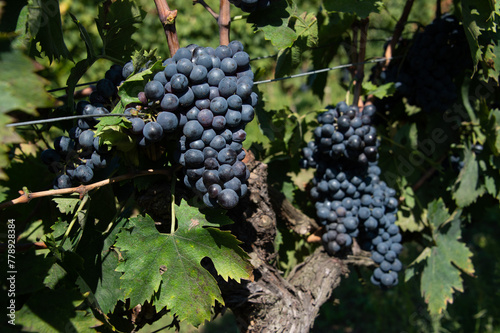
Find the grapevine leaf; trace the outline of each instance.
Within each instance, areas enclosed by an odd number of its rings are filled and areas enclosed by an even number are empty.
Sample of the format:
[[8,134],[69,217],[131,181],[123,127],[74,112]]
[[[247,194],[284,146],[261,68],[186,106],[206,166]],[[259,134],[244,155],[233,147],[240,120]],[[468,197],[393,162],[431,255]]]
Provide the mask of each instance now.
[[254,31],[263,31],[265,39],[271,41],[271,43],[279,49],[283,49],[292,46],[293,42],[297,39],[297,35],[293,29],[289,27],[290,9],[286,7],[286,1],[279,1],[265,10],[253,13],[247,18],[247,22],[253,24]]
[[497,65],[498,47],[499,34],[498,27],[500,14],[495,8],[494,2],[490,0],[462,0],[463,24],[468,41],[475,70],[480,63],[488,77],[498,80],[500,69]]
[[44,289],[32,295],[19,311],[16,314],[16,324],[23,326],[23,332],[36,332],[40,333],[65,332],[88,332],[92,331],[92,327],[100,325],[102,323],[95,318],[90,310],[86,307],[82,310],[81,304],[83,300],[81,294],[75,289],[68,289],[61,287],[54,290]]
[[96,57],[92,40],[90,36],[85,28],[75,16],[71,13],[69,13],[70,16],[75,24],[78,28],[80,32],[80,36],[84,42],[86,47],[87,53],[87,58],[92,59]]
[[159,308],[166,306],[177,314],[180,320],[186,320],[193,325],[197,326],[210,318],[211,308],[216,300],[223,304],[221,293],[214,278],[201,264],[201,260],[207,257],[211,259],[218,274],[226,280],[230,278],[237,280],[248,278],[251,267],[247,260],[247,255],[239,248],[237,239],[228,232],[218,230],[212,227],[217,224],[208,221],[196,208],[190,207],[183,201],[176,209],[178,228],[173,234],[162,234],[158,232],[153,221],[149,216],[133,218],[129,221],[131,229],[120,232],[116,244],[121,251],[125,260],[118,265],[117,270],[123,273],[121,287],[124,299],[129,298],[132,307],[154,298],[153,303]]
[[368,81],[367,81],[362,84],[363,89],[366,90],[365,95],[373,95],[378,98],[380,99],[391,96],[395,93],[396,89],[395,84],[396,83],[392,82],[378,86]]
[[434,230],[441,226],[449,219],[450,215],[447,208],[445,206],[443,199],[439,197],[439,199],[432,201],[428,206],[427,215],[427,219],[430,225],[434,226]]
[[52,199],[55,203],[56,203],[57,207],[61,213],[66,214],[73,214],[75,210],[75,208],[79,205],[80,201],[81,200],[77,197],[56,197]]
[[382,1],[372,0],[325,0],[324,5],[326,10],[332,12],[341,12],[353,14],[359,16],[360,18],[364,18],[368,17],[370,13],[375,12],[379,12],[380,8],[382,4]]
[[[98,308],[105,314],[111,313],[121,295],[119,287],[121,274],[115,270],[119,261],[119,254],[111,248],[116,239],[118,233],[127,223],[127,218],[121,218],[114,222],[112,229],[107,233],[103,234],[100,230],[88,228],[85,229],[90,231],[89,237],[85,238],[79,246],[79,250],[85,258],[85,266],[83,271],[79,272],[79,276],[76,282],[83,294],[89,292],[89,300],[94,307]],[[98,263],[98,269],[95,268]]]
[[62,57],[68,59],[72,59],[70,54],[64,42],[60,11],[59,8],[59,1],[30,0],[28,4],[28,30],[33,39],[32,42],[32,48],[34,55],[39,55],[34,46],[39,43],[42,53],[43,51],[51,63],[54,58],[58,60]]
[[428,308],[431,315],[440,315],[446,308],[447,304],[453,302],[453,292],[458,291],[463,292],[463,287],[462,280],[460,276],[461,270],[468,274],[474,274],[474,269],[471,260],[472,254],[465,244],[459,241],[461,237],[461,224],[460,213],[457,213],[451,222],[444,225],[433,234],[436,245],[432,247],[430,255],[427,259],[426,264],[423,270],[421,280],[421,287],[422,295],[428,304]]
[[460,172],[456,182],[453,197],[459,207],[465,207],[476,201],[477,198],[483,194],[485,190],[479,181],[479,166],[475,155],[470,148],[466,147],[464,151],[464,166]]
[[121,108],[114,107],[113,113],[118,113],[122,110],[124,110],[127,105],[131,103],[140,103],[138,96],[139,92],[143,91],[146,83],[153,75],[155,73],[161,71],[164,67],[160,61],[156,61],[151,67],[142,71],[131,76],[119,87],[118,94],[120,98]]
[[0,128],[3,128],[0,132],[0,179],[7,179],[5,171],[11,160],[7,153],[10,149],[8,144],[20,142],[21,139],[14,129],[4,127],[13,120],[6,114],[11,111],[22,111],[35,116],[37,108],[49,108],[57,106],[57,100],[47,93],[45,89],[47,82],[41,77],[35,74],[35,66],[31,59],[17,51],[0,53],[0,101]]
[[117,59],[122,59],[126,55],[132,53],[136,46],[136,42],[130,37],[135,33],[137,29],[135,25],[141,23],[144,18],[146,13],[141,9],[137,5],[134,1],[128,0],[119,0],[108,3],[104,3],[99,6],[99,13],[96,20],[96,24],[104,46],[104,53],[109,56],[113,57]]
[[422,270],[421,265],[426,262],[425,261],[431,254],[431,248],[427,247],[420,253],[420,254],[408,267],[405,271],[405,282],[409,281],[410,279],[418,274],[420,274]]
[[55,107],[57,101],[46,92],[45,88],[47,81],[34,73],[35,69],[34,63],[27,57],[19,52],[5,52],[0,54],[0,99],[3,103],[0,103],[0,114],[16,110],[21,110],[30,114],[35,114],[37,108],[48,108]]

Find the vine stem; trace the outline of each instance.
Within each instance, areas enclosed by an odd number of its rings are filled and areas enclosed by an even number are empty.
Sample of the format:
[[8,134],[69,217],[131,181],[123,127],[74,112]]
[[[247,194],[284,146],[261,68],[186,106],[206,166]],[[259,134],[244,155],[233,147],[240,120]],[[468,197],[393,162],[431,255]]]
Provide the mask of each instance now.
[[364,60],[366,53],[367,36],[368,32],[369,18],[361,19],[360,26],[359,47],[359,51],[357,55],[357,61],[358,63],[355,76],[356,80],[356,83],[354,91],[353,105],[360,105],[360,98],[362,87],[363,80],[364,76]]
[[404,8],[400,18],[396,24],[394,32],[391,41],[387,47],[384,55],[387,60],[384,66],[383,70],[385,70],[389,64],[392,56],[393,51],[398,41],[401,36],[403,30],[406,23],[413,4],[414,0],[407,0]]
[[175,54],[179,48],[178,38],[175,25],[175,21],[177,14],[177,10],[170,10],[166,0],[154,0],[158,13],[160,21],[163,25],[167,41],[171,56]]
[[175,174],[173,178],[172,176],[171,191],[171,229],[170,233],[173,234],[175,231],[176,224],[175,209],[175,185],[176,181]]
[[78,215],[81,210],[83,210],[83,209],[87,202],[89,197],[88,195],[85,195],[79,206],[77,210],[74,214],[73,218],[65,233],[61,242],[60,247],[63,247],[64,244],[72,229],[72,228],[78,219]]
[[79,193],[81,198],[88,192],[94,189],[119,182],[125,180],[127,180],[142,176],[155,175],[162,174],[167,175],[171,175],[171,171],[167,170],[158,170],[151,169],[147,170],[123,175],[86,185],[81,185],[77,187],[63,189],[42,191],[38,192],[28,193],[21,190],[19,191],[20,197],[0,204],[0,210],[4,209],[11,206],[22,203],[27,203],[36,198],[66,194]]
[[215,19],[218,23],[219,15],[203,0],[193,0],[193,5],[199,4],[203,6]]
[[230,5],[229,0],[220,0],[219,14],[218,18],[220,45],[228,45],[230,40],[230,25],[231,21],[230,12]]

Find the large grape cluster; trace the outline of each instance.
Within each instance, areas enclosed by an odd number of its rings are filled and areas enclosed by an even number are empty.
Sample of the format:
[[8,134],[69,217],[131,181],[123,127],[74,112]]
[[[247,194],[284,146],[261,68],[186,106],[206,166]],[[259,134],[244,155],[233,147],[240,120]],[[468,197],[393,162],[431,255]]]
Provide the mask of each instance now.
[[269,6],[270,6],[271,2],[277,0],[229,0],[229,2],[239,8],[243,11],[249,13],[259,9],[265,8]]
[[253,73],[250,67],[250,58],[239,41],[233,41],[228,45],[221,45],[215,48],[192,45],[178,50],[174,55],[163,62],[164,70],[156,73],[137,96],[142,103],[141,111],[152,113],[152,118],[145,122],[142,118],[129,116],[132,126],[131,131],[139,136],[139,145],[144,146],[159,141],[168,133],[180,131],[176,161],[184,166],[183,175],[184,184],[202,197],[205,204],[210,207],[234,208],[247,191],[246,181],[250,175],[243,161],[245,154],[242,144],[246,137],[245,125],[254,118],[254,108],[257,103],[257,95],[253,90]]
[[366,105],[362,112],[355,106],[349,106],[344,102],[339,102],[335,108],[330,107],[318,116],[319,125],[314,132],[314,141],[309,142],[307,147],[303,148],[302,168],[311,167],[316,169],[310,194],[315,203],[316,216],[320,224],[326,228],[322,238],[325,248],[332,255],[352,245],[354,237],[358,240],[362,248],[372,252],[372,259],[379,265],[371,277],[372,283],[386,287],[398,284],[397,274],[402,268],[401,262],[397,258],[402,249],[399,228],[395,225],[398,202],[395,196],[396,192],[379,179],[380,169],[377,165],[378,155],[377,149],[378,143],[375,128],[370,125],[370,120],[376,111],[373,105]]
[[[234,208],[248,190],[246,182],[250,174],[243,160],[245,155],[242,144],[246,137],[245,127],[254,117],[258,96],[253,90],[253,73],[250,67],[250,58],[239,41],[233,41],[227,45],[221,45],[216,48],[198,46],[193,44],[178,50],[174,55],[163,62],[163,69],[153,73],[137,96],[139,101],[128,105],[124,112],[130,123],[129,133],[135,137],[139,148],[177,141],[177,150],[174,161],[183,165],[183,183],[203,198],[203,202],[209,207]],[[59,138],[55,148],[42,153],[43,160],[52,165],[59,163],[62,156],[68,163],[58,169],[57,188],[69,187],[74,177],[84,184],[92,179],[94,167],[106,166],[106,147],[99,146],[99,138],[95,137],[93,129],[99,118],[78,119],[78,126],[71,129],[69,137]],[[77,112],[84,115],[105,114],[113,105],[113,99],[117,98],[117,85],[134,72],[134,63],[128,62],[123,67],[113,66],[106,74],[106,78],[98,82],[96,90],[90,97],[90,102],[82,101],[77,104]],[[150,63],[138,71],[150,68]],[[165,137],[171,141],[162,141]]]
[[[56,174],[53,186],[56,189],[70,188],[78,183],[89,183],[94,177],[94,170],[106,167],[111,156],[112,149],[106,145],[101,144],[99,138],[95,136],[94,127],[100,121],[100,117],[89,117],[79,119],[76,125],[68,131],[70,135],[57,137],[54,142],[54,149],[47,149],[42,152],[41,157],[42,161],[49,166],[50,171]],[[89,97],[89,101],[79,101],[76,106],[76,110],[77,114],[82,115],[95,116],[108,114],[113,106],[113,102],[117,97],[117,86],[126,78],[122,74],[122,67],[118,65],[113,65],[105,74],[105,78],[98,81],[95,89]]]
[[437,18],[430,24],[426,26],[425,30],[416,34],[407,53],[401,61],[393,60],[385,72],[381,73],[381,79],[385,82],[395,82],[399,94],[407,98],[409,104],[418,106],[425,111],[443,111],[449,108],[457,99],[457,88],[454,82],[455,77],[471,67],[470,53],[464,31],[457,18],[446,13],[441,17]]

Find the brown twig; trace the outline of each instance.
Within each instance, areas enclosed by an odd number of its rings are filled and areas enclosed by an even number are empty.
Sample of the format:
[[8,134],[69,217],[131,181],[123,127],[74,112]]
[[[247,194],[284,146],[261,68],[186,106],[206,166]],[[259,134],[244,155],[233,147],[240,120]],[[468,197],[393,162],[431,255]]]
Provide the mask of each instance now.
[[[418,190],[434,173],[437,169],[434,167],[432,167],[426,171],[422,176],[412,187],[412,188],[414,192]],[[447,154],[442,155],[438,161],[439,166],[444,160],[447,156]]]
[[26,193],[20,189],[19,194],[21,195],[17,198],[0,204],[0,210],[4,209],[11,206],[22,203],[27,203],[36,198],[66,194],[78,193],[81,197],[88,192],[94,189],[111,184],[113,184],[125,180],[131,179],[142,176],[163,174],[169,176],[172,174],[170,170],[156,170],[150,169],[145,171],[141,171],[137,173],[132,173],[123,175],[86,185],[81,185],[77,187],[63,189],[42,191],[30,193]]
[[203,0],[193,0],[193,5],[199,4],[203,6],[215,19],[218,23],[219,15]]
[[401,35],[408,18],[410,12],[413,4],[414,0],[407,0],[404,8],[400,18],[397,23],[391,40],[389,44],[386,49],[385,54],[386,61],[383,69],[384,71],[390,63],[390,59],[397,43]]
[[230,40],[230,25],[231,21],[230,12],[230,5],[229,0],[220,0],[220,4],[218,20],[219,30],[220,41],[220,45],[228,45]]
[[172,56],[176,53],[179,48],[179,44],[175,25],[175,21],[177,14],[177,10],[170,10],[166,0],[154,0],[158,13],[160,21],[163,25],[169,49]]
[[368,32],[369,18],[361,19],[360,25],[361,25],[358,57],[357,60],[358,63],[355,76],[356,84],[354,92],[353,105],[357,105],[361,102],[360,99],[361,91],[364,75],[364,60],[366,53],[367,34]]

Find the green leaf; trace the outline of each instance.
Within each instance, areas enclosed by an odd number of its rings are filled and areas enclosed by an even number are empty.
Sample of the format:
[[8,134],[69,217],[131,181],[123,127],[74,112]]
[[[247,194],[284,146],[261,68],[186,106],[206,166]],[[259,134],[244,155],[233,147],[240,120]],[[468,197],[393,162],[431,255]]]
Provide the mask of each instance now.
[[437,229],[445,223],[450,217],[448,210],[446,207],[442,198],[437,199],[428,204],[427,215],[427,219],[430,225]]
[[51,333],[56,332],[88,332],[93,331],[92,327],[100,325],[102,323],[95,318],[90,310],[86,307],[81,306],[83,299],[80,293],[75,289],[68,289],[61,287],[54,290],[46,289],[40,291],[31,296],[23,306],[16,314],[16,323],[23,327],[23,332]]
[[381,99],[383,98],[392,96],[395,92],[396,90],[395,83],[393,82],[388,83],[378,86],[368,81],[367,81],[362,84],[363,89],[366,91],[364,95],[373,95],[378,98]]
[[476,201],[476,199],[484,193],[485,189],[479,181],[479,167],[477,159],[476,161],[476,156],[469,147],[466,147],[464,151],[464,166],[460,172],[456,182],[453,194],[453,197],[459,207],[465,207]]
[[115,271],[119,261],[119,253],[112,247],[120,230],[125,226],[128,221],[126,218],[119,218],[114,222],[111,230],[107,233],[103,234],[100,230],[96,229],[86,228],[87,233],[79,246],[79,251],[84,258],[84,269],[78,272],[79,276],[76,282],[82,293],[89,293],[89,300],[93,307],[98,309],[105,314],[112,312],[117,302],[121,295],[120,286],[120,281],[121,273]]
[[66,214],[73,214],[77,206],[79,205],[80,201],[79,197],[54,197],[52,200],[56,203],[57,207],[61,213]]
[[[122,106],[120,108],[124,110],[127,105],[131,103],[139,103],[138,93],[144,90],[144,87],[148,80],[156,73],[164,69],[161,61],[156,61],[151,67],[141,72],[132,75],[119,87],[118,94],[120,98],[120,102]],[[120,109],[118,108],[113,109],[113,113],[119,113]],[[136,66],[136,62],[134,62],[134,66]]]
[[455,291],[463,292],[463,287],[462,280],[460,276],[461,270],[468,274],[474,274],[474,269],[471,261],[472,253],[464,244],[458,240],[461,238],[461,227],[460,213],[457,213],[451,223],[446,224],[434,234],[436,245],[432,247],[430,255],[427,259],[426,264],[423,270],[421,280],[421,289],[422,295],[428,304],[428,308],[431,315],[441,315],[449,303],[453,303],[453,295]]
[[57,101],[50,95],[46,92],[45,88],[47,81],[41,77],[35,74],[35,65],[33,61],[26,56],[19,52],[6,52],[0,53],[0,99],[3,103],[0,103],[0,115],[10,111],[19,110],[35,115],[37,108],[51,108],[57,106]]
[[362,18],[368,17],[370,13],[375,12],[379,12],[382,5],[382,1],[372,0],[324,0],[324,6],[327,11],[334,12],[342,12],[356,15]]
[[134,1],[128,0],[119,0],[108,3],[102,3],[99,7],[99,13],[96,22],[97,28],[103,42],[105,54],[117,59],[125,59],[125,56],[131,54],[135,49],[138,43],[130,37],[137,31],[136,24],[141,23],[146,14]]
[[226,280],[230,278],[237,280],[248,278],[251,270],[246,254],[239,248],[237,239],[228,232],[215,229],[196,208],[190,207],[183,200],[180,207],[176,206],[176,214],[179,228],[172,234],[162,234],[158,232],[152,219],[148,216],[129,219],[131,230],[125,230],[119,233],[116,245],[120,249],[125,260],[118,265],[117,271],[123,272],[121,288],[123,292],[123,299],[130,298],[131,307],[152,300],[158,308],[167,307],[177,314],[180,320],[186,320],[193,325],[197,326],[210,319],[212,307],[216,301],[224,303],[221,293],[214,278],[201,264],[201,260],[206,257],[211,259],[219,275]]
[[54,58],[58,60],[62,57],[68,59],[72,59],[71,55],[68,50],[64,42],[60,11],[59,10],[59,1],[57,0],[52,1],[30,0],[28,4],[28,30],[33,39],[32,43],[34,51],[36,43],[40,43],[41,51],[43,51],[51,63]]
[[463,23],[465,32],[468,40],[473,63],[476,70],[479,63],[486,72],[486,77],[490,77],[497,81],[500,71],[500,69],[497,65],[499,59],[497,59],[498,51],[498,41],[500,38],[498,29],[500,12],[495,7],[495,3],[491,0],[461,0],[462,7]]
[[293,42],[297,39],[297,35],[293,29],[288,26],[290,17],[290,8],[285,7],[287,6],[286,1],[279,1],[274,4],[264,11],[255,12],[249,15],[246,22],[253,24],[254,31],[262,31],[266,40],[269,40],[273,45],[279,49],[283,49],[292,46]]
[[87,58],[89,59],[93,59],[96,57],[92,40],[90,36],[85,28],[75,16],[71,13],[69,13],[70,16],[75,24],[78,28],[80,32],[80,36],[84,42],[86,47],[87,53]]

